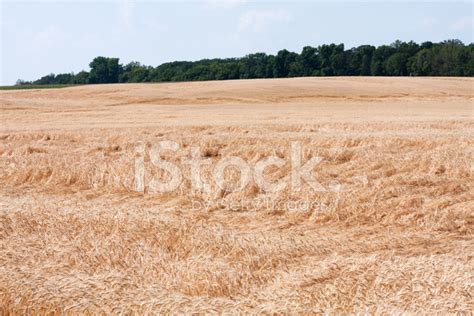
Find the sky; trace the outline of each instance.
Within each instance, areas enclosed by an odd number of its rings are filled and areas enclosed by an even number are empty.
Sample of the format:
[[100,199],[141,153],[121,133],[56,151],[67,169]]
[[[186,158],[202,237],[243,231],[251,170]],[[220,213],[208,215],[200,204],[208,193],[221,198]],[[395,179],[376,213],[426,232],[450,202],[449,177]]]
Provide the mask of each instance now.
[[204,58],[240,57],[250,53],[261,52],[274,54],[282,49],[298,52],[305,46],[316,46],[327,43],[344,43],[347,48],[368,44],[376,45],[389,44],[397,40],[422,42],[427,41],[437,42],[455,38],[467,43],[473,42],[473,2],[469,1],[348,1],[277,1],[225,0],[179,1],[28,1],[0,0],[0,85],[12,85],[17,79],[34,80],[50,73],[78,72],[89,69],[88,64],[96,56],[118,57],[123,64],[136,60],[146,65],[156,66],[165,62],[180,60],[198,60]]

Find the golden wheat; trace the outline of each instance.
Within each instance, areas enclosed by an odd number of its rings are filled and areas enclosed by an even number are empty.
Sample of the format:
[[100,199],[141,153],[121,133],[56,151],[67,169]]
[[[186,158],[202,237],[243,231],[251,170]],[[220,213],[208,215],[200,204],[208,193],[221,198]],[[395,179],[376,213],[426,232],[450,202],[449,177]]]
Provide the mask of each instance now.
[[[123,313],[437,313],[469,312],[473,310],[473,209],[473,79],[445,78],[307,78],[303,79],[86,86],[61,89],[0,92],[0,314]],[[340,191],[315,192],[306,186],[300,191],[265,192],[252,181],[242,192],[227,192],[213,183],[210,170],[202,172],[211,185],[210,193],[192,191],[189,170],[183,167],[183,183],[171,193],[135,192],[134,167],[137,143],[149,148],[161,140],[173,140],[181,146],[177,152],[166,152],[162,159],[178,164],[189,155],[190,147],[199,146],[203,157],[215,163],[224,157],[239,156],[251,165],[270,154],[288,160],[291,141],[302,143],[304,161],[316,156],[324,158],[314,171],[322,186],[340,185]],[[271,181],[288,178],[291,167],[287,164],[280,168],[268,168],[265,177]],[[318,202],[305,210],[285,209],[286,202],[303,200]],[[167,177],[144,157],[147,177]],[[208,208],[195,209],[193,202],[210,203]],[[252,202],[232,208],[232,203],[244,200]],[[228,180],[239,175],[233,170],[227,170]],[[270,207],[257,203],[270,201]]]

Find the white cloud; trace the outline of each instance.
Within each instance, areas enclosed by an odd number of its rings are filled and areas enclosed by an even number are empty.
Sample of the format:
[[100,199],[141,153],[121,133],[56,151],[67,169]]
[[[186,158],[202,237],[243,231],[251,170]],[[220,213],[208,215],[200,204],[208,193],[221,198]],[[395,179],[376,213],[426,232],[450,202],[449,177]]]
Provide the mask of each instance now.
[[169,30],[169,27],[154,20],[147,20],[143,22],[143,24],[144,26],[157,32],[165,32]]
[[246,3],[248,1],[246,0],[207,0],[206,3],[207,6],[213,8],[221,8],[228,9],[237,7]]
[[238,28],[239,31],[251,30],[257,32],[263,31],[270,25],[276,23],[286,23],[290,22],[292,18],[291,14],[287,11],[283,10],[250,10],[240,16]]
[[460,31],[461,30],[469,29],[472,31],[474,28],[474,18],[472,17],[464,17],[454,22],[451,27],[452,27],[452,29]]
[[422,25],[427,28],[430,28],[437,24],[437,20],[435,18],[431,17],[427,17],[421,20],[422,24]]
[[133,25],[133,20],[134,2],[131,0],[121,0],[118,4],[118,9],[119,21],[120,25],[124,30],[128,31],[132,29]]
[[60,46],[64,44],[66,40],[66,35],[60,28],[53,26],[49,26],[41,30],[35,34],[33,38],[31,47],[35,49],[40,52],[46,49],[51,49]]

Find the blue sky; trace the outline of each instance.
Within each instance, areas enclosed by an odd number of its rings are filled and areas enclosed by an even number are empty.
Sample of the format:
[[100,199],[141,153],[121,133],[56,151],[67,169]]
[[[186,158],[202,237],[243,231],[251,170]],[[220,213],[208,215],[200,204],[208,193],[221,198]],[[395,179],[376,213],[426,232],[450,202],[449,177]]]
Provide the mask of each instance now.
[[145,64],[155,66],[168,61],[221,57],[236,57],[255,52],[275,53],[284,48],[299,52],[306,45],[315,46],[326,43],[344,43],[347,48],[364,44],[389,44],[396,40],[435,41],[456,38],[466,43],[473,42],[473,4],[469,1],[428,1],[420,2],[398,1],[331,1],[253,1],[249,0],[157,1],[45,1],[25,2],[0,0],[1,56],[0,85],[14,84],[17,79],[32,80],[49,73],[75,72],[88,69],[88,63],[96,56],[119,57],[123,64],[135,60]]

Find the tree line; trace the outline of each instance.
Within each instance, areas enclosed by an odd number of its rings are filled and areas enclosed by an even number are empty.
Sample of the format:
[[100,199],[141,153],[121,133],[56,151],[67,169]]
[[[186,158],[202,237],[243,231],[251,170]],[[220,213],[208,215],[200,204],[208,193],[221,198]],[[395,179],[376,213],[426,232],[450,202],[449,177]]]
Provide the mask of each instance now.
[[77,73],[50,74],[32,82],[18,80],[17,85],[32,84],[38,85],[59,84],[86,84],[156,82],[266,78],[278,78],[312,76],[474,76],[474,43],[466,45],[458,40],[448,40],[438,43],[427,42],[421,43],[396,41],[390,45],[375,46],[367,45],[346,49],[343,44],[332,44],[315,47],[307,46],[303,48],[300,54],[286,50],[281,50],[275,55],[256,53],[239,58],[207,59],[192,62],[186,61],[177,61],[162,64],[156,67],[142,65],[138,62],[131,62],[125,65],[120,64],[119,58],[97,57],[89,64],[90,70]]

